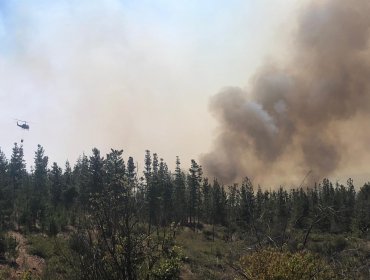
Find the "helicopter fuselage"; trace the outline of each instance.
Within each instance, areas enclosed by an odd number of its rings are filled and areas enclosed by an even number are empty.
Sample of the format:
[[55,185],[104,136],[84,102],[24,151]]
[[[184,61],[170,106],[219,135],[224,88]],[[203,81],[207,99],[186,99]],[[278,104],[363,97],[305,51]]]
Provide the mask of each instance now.
[[19,124],[17,121],[17,126],[21,127],[22,129],[29,130],[29,125],[27,123]]

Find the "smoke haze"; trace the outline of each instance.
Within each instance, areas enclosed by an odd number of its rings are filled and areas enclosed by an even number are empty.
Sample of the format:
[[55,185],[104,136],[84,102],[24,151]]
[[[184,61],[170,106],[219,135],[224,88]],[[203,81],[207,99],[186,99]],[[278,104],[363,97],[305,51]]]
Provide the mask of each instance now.
[[[241,84],[249,74],[253,72],[264,54],[273,52],[278,46],[271,44],[279,28],[274,28],[289,17],[295,0],[286,0],[282,6],[281,0],[233,0],[229,1],[161,0],[157,1],[111,0],[37,0],[31,1],[15,0],[11,1],[0,1],[0,98],[1,102],[0,119],[0,146],[9,158],[13,144],[23,138],[26,159],[28,167],[33,164],[34,153],[38,143],[42,145],[50,159],[63,166],[65,160],[69,159],[72,164],[83,151],[88,155],[93,147],[99,148],[103,154],[113,148],[124,149],[125,157],[132,156],[141,164],[146,149],[156,152],[171,165],[179,155],[185,169],[192,158],[209,149],[211,132],[216,124],[207,111],[208,98],[225,84]],[[12,118],[30,120],[30,132],[22,132]],[[261,21],[267,17],[269,21]]]
[[370,135],[370,56],[369,50],[370,2],[366,0],[344,1],[329,0],[325,1],[312,1],[303,8],[301,12],[290,52],[290,59],[280,64],[268,63],[257,72],[246,89],[233,87],[225,88],[211,99],[210,110],[219,123],[218,135],[210,152],[203,155],[201,161],[207,173],[212,176],[221,177],[224,183],[234,182],[245,176],[250,176],[260,183],[300,183],[307,172],[312,171],[311,180],[317,180],[327,176],[341,176],[337,174],[349,174],[356,169],[360,172],[366,172],[363,163],[370,159],[369,145]]

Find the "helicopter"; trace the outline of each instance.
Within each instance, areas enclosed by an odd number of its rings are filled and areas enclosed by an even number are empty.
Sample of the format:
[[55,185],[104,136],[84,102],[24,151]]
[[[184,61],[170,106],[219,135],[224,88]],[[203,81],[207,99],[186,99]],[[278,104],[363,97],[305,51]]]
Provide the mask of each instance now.
[[27,121],[19,120],[17,118],[16,122],[17,120],[17,126],[18,126],[25,130],[29,130],[30,127]]

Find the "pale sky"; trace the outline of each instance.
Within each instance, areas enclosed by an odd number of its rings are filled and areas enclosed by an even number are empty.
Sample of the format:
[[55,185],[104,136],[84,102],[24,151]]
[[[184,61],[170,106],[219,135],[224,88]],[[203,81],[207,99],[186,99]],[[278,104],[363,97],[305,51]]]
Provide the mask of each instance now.
[[[226,1],[204,0],[159,0],[155,1],[95,0],[0,0],[0,98],[1,102],[0,119],[0,146],[9,159],[14,142],[24,139],[24,149],[28,167],[33,165],[34,152],[38,143],[44,147],[51,163],[55,161],[63,167],[67,159],[73,164],[84,151],[89,156],[93,147],[99,148],[104,155],[110,148],[123,149],[126,158],[133,155],[142,167],[145,149],[156,152],[172,167],[176,156],[180,156],[184,169],[188,166],[191,158],[198,159],[199,155],[208,151],[215,136],[216,122],[208,111],[209,98],[226,86],[245,87],[259,66],[271,59],[278,60],[289,54],[291,36],[302,1],[286,0],[232,0]],[[14,118],[30,120],[30,131],[24,132],[16,125]]]

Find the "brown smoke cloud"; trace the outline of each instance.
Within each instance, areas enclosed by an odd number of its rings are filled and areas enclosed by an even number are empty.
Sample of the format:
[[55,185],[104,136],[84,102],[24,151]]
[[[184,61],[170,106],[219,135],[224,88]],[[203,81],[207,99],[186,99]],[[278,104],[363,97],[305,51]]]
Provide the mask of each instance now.
[[217,138],[212,151],[202,156],[201,161],[208,175],[220,178],[225,183],[231,183],[245,176],[251,176],[261,183],[298,183],[308,171],[313,170],[311,178],[315,180],[351,169],[356,161],[363,162],[369,157],[366,153],[366,146],[369,139],[370,123],[366,119],[370,120],[370,59],[369,52],[370,2],[366,0],[344,1],[328,0],[326,1],[314,1],[305,7],[300,15],[290,59],[284,66],[268,64],[258,71],[247,90],[236,88],[225,88],[211,99],[210,110],[220,124]]

